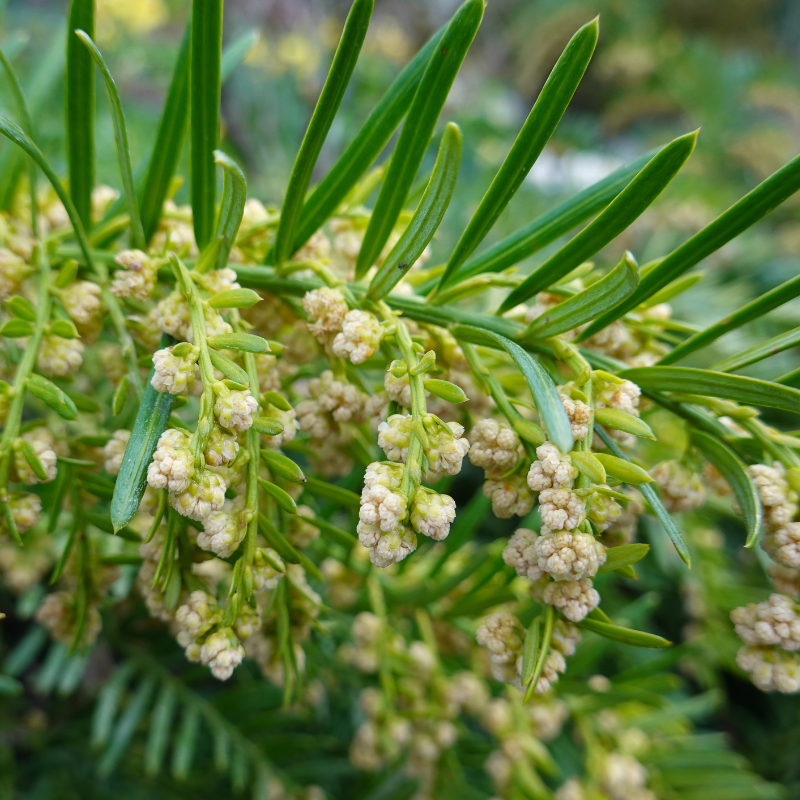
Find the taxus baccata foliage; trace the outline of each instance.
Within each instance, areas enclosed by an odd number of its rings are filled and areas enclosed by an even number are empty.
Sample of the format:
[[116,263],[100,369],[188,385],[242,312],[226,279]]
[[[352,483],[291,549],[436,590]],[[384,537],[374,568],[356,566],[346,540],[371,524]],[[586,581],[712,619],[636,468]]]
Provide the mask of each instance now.
[[[687,545],[684,515],[709,503],[740,514],[741,546],[762,551],[776,592],[715,621],[742,639],[735,663],[764,692],[800,692],[798,439],[763,422],[761,409],[800,412],[795,373],[767,381],[744,377],[739,370],[799,342],[795,329],[716,364],[703,362],[703,348],[799,294],[793,280],[702,331],[673,318],[668,301],[696,283],[695,267],[800,189],[800,158],[786,165],[672,252],[643,266],[614,244],[667,187],[691,156],[698,132],[687,132],[488,247],[482,244],[553,134],[591,59],[600,30],[596,19],[570,39],[494,179],[443,264],[429,264],[429,248],[458,184],[463,134],[441,111],[482,20],[484,0],[468,0],[403,70],[331,169],[313,185],[315,164],[353,75],[372,14],[372,0],[354,1],[279,208],[249,196],[242,168],[219,148],[223,2],[195,2],[149,159],[140,172],[132,170],[122,98],[93,36],[93,3],[73,0],[67,41],[66,110],[69,180],[62,180],[39,149],[24,93],[8,60],[2,60],[17,108],[0,128],[30,164],[1,220],[0,289],[3,298],[0,466],[0,571],[30,627],[5,663],[0,689],[12,695],[46,646],[35,690],[72,693],[89,667],[105,670],[90,736],[101,777],[136,761],[149,776],[170,768],[174,780],[189,779],[206,752],[235,786],[269,798],[368,797],[640,798],[777,796],[716,738],[693,733],[690,719],[714,706],[713,694],[690,699],[668,673],[670,640],[636,628],[648,611],[648,595],[620,608],[620,586],[650,567],[649,544],[636,540],[640,524],[653,528],[661,565],[675,552],[686,570],[713,544],[713,530]],[[306,763],[325,763],[332,736],[339,744],[338,777],[291,768],[292,755],[261,743],[254,730],[290,735],[294,713],[320,735]],[[121,193],[94,184],[94,87],[108,95],[119,162]],[[645,444],[657,438],[648,420],[664,411],[681,421],[687,435],[680,457],[653,464]],[[664,650],[664,656],[607,676],[590,648],[611,653],[630,647]],[[267,684],[292,711],[253,721],[245,690]],[[190,148],[189,207],[172,202],[182,147]],[[483,471],[482,490],[456,503],[462,467]],[[519,262],[557,240],[563,244],[529,274],[518,273]],[[234,686],[212,697],[191,687],[205,672]],[[564,675],[572,658],[598,665],[589,682]],[[480,528],[487,516],[512,521],[501,538],[486,539]],[[432,139],[438,155],[429,175],[421,168]],[[175,641],[196,669],[188,672],[175,657]],[[389,158],[375,164],[399,127]]]

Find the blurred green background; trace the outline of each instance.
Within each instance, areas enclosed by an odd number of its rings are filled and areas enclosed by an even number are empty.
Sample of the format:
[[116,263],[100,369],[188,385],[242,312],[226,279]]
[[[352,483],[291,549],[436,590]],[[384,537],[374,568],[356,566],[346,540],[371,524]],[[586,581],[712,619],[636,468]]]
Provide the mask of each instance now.
[[[600,43],[586,76],[556,135],[491,235],[495,241],[622,164],[684,132],[702,128],[697,148],[685,169],[653,207],[626,233],[624,243],[642,264],[666,253],[800,151],[800,1],[786,0],[490,0],[482,27],[442,116],[461,125],[465,144],[458,189],[434,247],[434,260],[445,255],[485,190],[562,48],[580,25],[600,13]],[[642,568],[642,583],[661,597],[648,610],[667,635],[679,637],[687,624],[699,626],[705,634],[682,669],[693,688],[719,690],[721,702],[703,723],[724,732],[762,775],[787,787],[787,797],[800,799],[800,700],[759,694],[750,684],[716,668],[736,647],[723,613],[739,603],[764,596],[766,584],[754,556],[743,551],[737,522],[721,522],[727,540],[701,533],[710,521],[697,514],[692,544],[702,555],[691,575],[683,572],[669,553],[655,553],[659,571]],[[225,41],[252,29],[259,38],[223,90],[225,147],[247,170],[250,195],[278,205],[299,143],[325,75],[349,3],[339,0],[226,0]],[[186,0],[98,0],[97,40],[118,83],[127,114],[134,166],[146,159],[190,5]],[[768,218],[701,265],[704,280],[675,302],[677,316],[705,325],[800,271],[800,198],[794,197]],[[458,0],[377,0],[372,27],[345,101],[317,166],[323,175],[410,55],[454,12]],[[65,172],[61,111],[66,2],[11,0],[3,10],[0,42],[19,69],[33,106],[39,143],[60,172]],[[797,324],[799,300],[720,340],[704,358],[707,364]],[[111,120],[104,92],[98,91],[98,179],[119,186]],[[82,751],[80,725],[46,761],[55,774]],[[792,350],[754,366],[750,374],[772,378],[797,367],[797,352]],[[14,114],[4,85],[0,89],[2,113]],[[127,797],[140,796],[121,778],[116,787]],[[536,255],[525,269],[547,257],[559,243]],[[165,796],[187,796],[186,789],[164,787]],[[595,654],[591,669],[602,667],[604,656]],[[189,786],[203,797],[210,786]],[[581,670],[579,654],[570,669]]]

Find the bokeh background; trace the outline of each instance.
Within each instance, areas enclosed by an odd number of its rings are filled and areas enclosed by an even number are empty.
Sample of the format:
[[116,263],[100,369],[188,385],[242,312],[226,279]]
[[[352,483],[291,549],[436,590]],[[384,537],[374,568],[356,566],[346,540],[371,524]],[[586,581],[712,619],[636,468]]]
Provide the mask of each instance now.
[[[465,144],[458,190],[434,246],[434,260],[445,255],[484,192],[567,40],[581,24],[600,14],[600,42],[586,76],[556,134],[491,235],[496,240],[626,162],[687,131],[702,128],[697,149],[684,170],[664,194],[609,251],[629,247],[641,264],[665,254],[800,151],[800,2],[796,0],[491,0],[481,29],[442,116],[461,125]],[[690,642],[670,658],[695,692],[707,699],[694,713],[699,727],[723,733],[766,779],[784,785],[787,798],[800,798],[800,704],[796,698],[766,696],[720,666],[737,647],[724,616],[732,606],[763,597],[766,584],[755,556],[741,550],[741,528],[726,516],[694,519],[693,547],[700,556],[693,574],[686,574],[668,551],[654,553],[657,568],[644,566],[638,611],[667,635]],[[226,149],[246,168],[251,196],[279,205],[296,151],[325,76],[349,4],[343,0],[226,0],[225,41],[252,30],[258,37],[222,91]],[[188,0],[98,0],[98,42],[116,79],[125,105],[134,165],[146,159],[189,9]],[[676,315],[703,326],[800,271],[800,198],[796,197],[702,265],[703,280],[675,303]],[[458,0],[379,0],[362,57],[317,168],[323,175],[409,57],[454,12]],[[65,165],[61,115],[66,2],[46,0],[8,0],[2,13],[0,43],[19,69],[30,98],[41,147],[63,174]],[[25,777],[29,797],[78,797],[93,775],[89,756],[85,770],[75,762],[86,734],[92,702],[84,698],[51,699],[45,691],[25,724],[39,729],[42,757],[30,761],[41,774]],[[722,339],[703,359],[714,361],[797,324],[800,303],[794,302]],[[98,90],[98,179],[118,186],[112,126],[104,92]],[[772,378],[798,367],[797,351],[791,350],[754,367],[750,374]],[[577,654],[569,669],[602,671],[613,656],[590,648]],[[290,742],[308,757],[319,728],[304,728],[300,719]],[[210,785],[172,786],[167,778],[163,797],[204,796]],[[272,724],[268,705],[250,731],[256,736]],[[10,151],[0,144],[0,201]],[[7,709],[0,716],[0,737],[13,735]],[[0,110],[11,115],[13,107],[4,86],[0,86]],[[123,797],[139,796],[135,783],[114,784]],[[11,750],[0,745],[0,794],[3,798],[3,761]],[[557,244],[521,266],[524,270],[545,259]]]

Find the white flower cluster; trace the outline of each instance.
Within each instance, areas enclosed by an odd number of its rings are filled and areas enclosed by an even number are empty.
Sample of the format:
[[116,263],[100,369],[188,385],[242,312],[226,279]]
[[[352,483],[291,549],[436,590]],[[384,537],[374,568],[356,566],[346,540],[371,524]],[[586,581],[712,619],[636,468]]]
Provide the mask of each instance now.
[[[617,383],[609,381],[600,387],[595,388],[594,404],[596,409],[609,408],[622,411],[635,417],[640,417],[639,405],[641,396],[641,389],[635,384],[627,380],[621,380]],[[633,435],[613,428],[609,428],[607,433],[624,447],[633,447],[637,438]]]
[[581,400],[573,400],[568,394],[560,394],[561,400],[570,422],[574,441],[584,440],[588,434],[589,425],[593,417],[593,412],[592,408]]
[[772,466],[761,464],[752,465],[748,471],[759,494],[764,516],[764,532],[761,545],[773,561],[785,568],[796,570],[800,569],[800,522],[795,520],[798,512],[797,496],[786,481],[784,468],[778,461]]
[[250,389],[236,390],[229,389],[224,382],[219,381],[213,385],[215,397],[214,414],[219,425],[227,429],[237,431],[246,431],[253,425],[253,416],[258,410],[258,402],[252,395]]
[[599,605],[600,597],[589,578],[584,578],[574,581],[567,580],[549,583],[544,589],[543,598],[544,602],[553,606],[572,622],[580,622],[595,608]]
[[737,654],[737,663],[741,669],[748,673],[756,687],[766,692],[797,693],[800,689],[800,619],[795,601],[783,594],[772,594],[768,601],[737,608],[731,612],[731,619],[734,624],[736,632],[745,644]]
[[540,512],[544,531],[545,526],[549,531],[558,530],[571,530],[577,528],[585,519],[585,500],[572,490],[568,489],[544,489],[539,496]]
[[485,470],[487,479],[501,477],[515,467],[524,454],[518,435],[507,424],[498,422],[490,417],[478,421],[470,432],[469,439],[471,445],[469,457],[472,464]]
[[537,460],[532,463],[527,476],[527,484],[532,491],[539,492],[549,489],[557,489],[572,488],[576,472],[569,455],[562,455],[554,445],[549,442],[546,442],[536,449]]
[[62,377],[67,377],[72,375],[79,369],[83,362],[84,344],[78,339],[65,339],[53,334],[45,334],[42,338],[37,357],[37,365],[42,372],[48,375]]
[[419,487],[415,494],[411,509],[410,522],[415,532],[429,537],[439,542],[447,537],[452,523],[455,518],[455,502],[452,497],[440,494],[424,487]]
[[31,269],[23,258],[5,247],[0,247],[0,298],[5,299],[17,293],[23,281],[31,271]]
[[526,528],[518,528],[510,538],[502,554],[505,564],[515,569],[517,575],[526,577],[533,582],[540,580],[544,576],[544,572],[539,566],[535,546],[538,536],[537,532]]
[[330,343],[341,329],[348,310],[343,294],[340,290],[323,287],[306,293],[303,299],[303,307],[309,319],[308,327],[312,334],[324,344]]
[[79,331],[83,334],[90,334],[98,328],[101,322],[101,289],[99,285],[90,281],[74,281],[61,291],[60,298],[62,304]]
[[131,431],[124,429],[118,429],[112,436],[103,448],[104,462],[104,467],[107,473],[112,476],[116,476],[119,474],[126,449],[131,435]]
[[[78,620],[76,614],[76,599],[72,593],[65,591],[58,591],[53,593],[45,595],[35,614],[36,621],[47,628],[52,638],[66,645],[72,645]],[[102,627],[101,615],[95,604],[87,606],[83,632],[78,643],[82,648],[94,643]]]
[[203,521],[203,530],[197,534],[197,545],[202,549],[213,553],[221,558],[227,558],[236,550],[246,531],[247,523],[244,511],[243,499],[237,497],[234,501],[226,500],[220,509],[211,513]]
[[504,479],[489,479],[483,485],[483,494],[491,500],[493,513],[500,519],[508,519],[514,516],[524,517],[532,509],[534,498],[528,487],[524,474],[514,474]]
[[187,659],[193,662],[199,662],[209,667],[213,676],[219,680],[227,680],[244,657],[244,651],[237,636],[231,628],[220,627],[222,616],[221,610],[207,593],[199,590],[191,593],[184,604],[178,607],[175,613],[175,621],[180,628],[177,637],[178,642],[184,647]]
[[363,363],[378,351],[383,336],[384,330],[376,318],[368,312],[357,310],[351,310],[345,315],[340,332],[336,334],[332,346],[333,354],[341,358],[349,359],[351,363],[358,365]]
[[506,682],[519,684],[517,662],[521,657],[523,642],[522,632],[518,621],[513,615],[503,612],[497,612],[487,617],[482,625],[476,630],[476,642],[487,649],[490,661],[492,674],[495,679]]
[[339,426],[344,423],[358,424],[364,421],[366,395],[351,384],[335,380],[331,371],[324,371],[320,377],[310,380],[308,385],[309,399],[301,401],[296,408],[297,419],[300,430],[310,434],[312,439],[325,440],[331,437],[340,437],[342,432]]
[[151,379],[151,385],[159,392],[163,393],[168,392],[173,395],[186,395],[192,387],[195,381],[196,365],[200,350],[195,346],[190,346],[189,352],[182,356],[176,355],[173,352],[176,346],[171,346],[156,351],[153,356],[154,373]]
[[34,527],[39,521],[41,517],[42,503],[38,495],[20,492],[9,495],[9,507],[16,526],[19,532],[22,533]]
[[403,521],[407,514],[407,498],[399,491],[403,470],[398,465],[375,462],[368,466],[361,496],[361,504],[357,529],[360,543],[369,549],[371,562],[382,568],[401,560],[416,549],[416,535]]
[[147,480],[150,486],[156,489],[169,489],[169,502],[178,513],[201,522],[213,512],[221,509],[225,499],[226,483],[218,474],[205,470],[198,477],[194,469],[190,437],[186,432],[178,429],[167,429],[160,437],[151,462],[148,467]]
[[532,545],[541,571],[548,574],[556,581],[576,581],[596,575],[598,568],[606,562],[606,549],[592,534],[573,531],[559,531],[542,534]]
[[604,790],[612,800],[657,800],[656,795],[646,788],[648,777],[647,771],[641,763],[631,756],[623,753],[608,753],[603,758],[601,770],[601,783]]
[[115,258],[115,263],[124,269],[114,272],[111,290],[117,297],[124,298],[129,297],[144,301],[153,291],[157,278],[157,265],[143,252],[139,250],[127,250],[119,253]]
[[677,461],[671,460],[658,463],[650,470],[650,474],[660,489],[661,499],[669,512],[686,512],[699,508],[706,500],[706,491],[699,475],[694,473]]

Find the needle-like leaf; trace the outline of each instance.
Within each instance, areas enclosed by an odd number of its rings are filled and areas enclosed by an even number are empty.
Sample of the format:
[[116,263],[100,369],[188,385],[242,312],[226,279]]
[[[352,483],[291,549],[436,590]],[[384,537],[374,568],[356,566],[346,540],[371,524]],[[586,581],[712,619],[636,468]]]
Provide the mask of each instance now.
[[731,372],[757,362],[784,351],[800,343],[800,327],[798,327],[769,339],[759,344],[754,345],[713,365],[710,369],[719,372]]
[[756,545],[761,530],[762,511],[758,493],[748,473],[746,465],[730,447],[718,439],[694,428],[691,432],[691,440],[702,452],[713,466],[717,468],[732,489],[743,514],[747,530],[746,548],[751,549]]
[[[667,256],[642,279],[636,292],[621,305],[597,319],[587,331],[587,336],[591,336],[647,299],[758,221],[800,189],[800,155],[764,181],[704,228]],[[686,355],[685,350],[679,357]]]
[[330,69],[294,164],[282,208],[272,259],[273,263],[280,265],[292,255],[298,222],[305,197],[320,151],[339,107],[353,72],[364,41],[374,5],[374,0],[354,0],[349,13]]
[[449,205],[456,183],[460,162],[462,138],[458,126],[449,122],[445,129],[431,177],[414,215],[398,241],[373,277],[366,296],[373,300],[379,300],[389,293],[413,266],[431,240],[442,220]]
[[246,198],[246,181],[243,173],[239,167],[234,161],[221,151],[214,151],[215,163],[221,165],[224,171],[223,188],[223,197],[218,213],[214,236],[222,241],[215,268],[224,268],[236,239],[243,215]]
[[453,250],[437,289],[443,289],[449,284],[459,268],[485,237],[518,189],[555,130],[583,76],[594,51],[599,31],[598,17],[576,31],[549,76],[521,130],[491,184]]
[[95,34],[95,0],[72,0],[68,19],[66,81],[66,124],[70,195],[84,227],[88,229],[91,225],[91,193],[94,187],[95,173],[94,132],[95,110],[95,69],[92,57],[74,33],[79,29],[85,31],[92,38]]
[[447,96],[481,22],[484,9],[484,0],[466,0],[453,17],[429,62],[421,80],[401,133],[380,191],[360,250],[356,267],[356,277],[362,277],[379,256],[397,221],[427,148]]
[[[547,430],[550,441],[563,453],[568,453],[572,448],[574,442],[570,422],[556,387],[548,373],[531,354],[514,342],[499,334],[482,329],[472,328],[479,336],[484,337],[505,350],[521,371],[531,392],[543,425]],[[470,326],[458,325],[453,328],[453,335],[458,339],[462,333],[470,333]]]
[[118,161],[126,206],[130,220],[132,241],[135,247],[145,250],[146,244],[134,182],[125,118],[118,90],[108,67],[101,53],[88,33],[82,30],[75,30],[76,34],[86,47],[100,71],[103,78],[111,107]]
[[214,153],[218,145],[220,119],[219,114],[220,102],[223,0],[193,0],[191,28],[190,107],[191,131],[191,200],[195,237],[198,247],[204,248],[212,236],[215,215],[216,181]]
[[800,391],[790,387],[775,383],[742,376],[691,368],[654,366],[646,368],[635,368],[622,371],[619,376],[632,381],[645,390],[665,391],[704,395],[726,399],[745,404],[769,407],[800,413]]
[[504,312],[523,302],[565,276],[612,241],[646,210],[671,181],[692,153],[698,132],[692,132],[674,140],[657,153],[598,217],[551,257],[506,297],[499,310]]
[[331,216],[370,167],[389,141],[412,102],[421,78],[430,59],[445,31],[443,26],[425,45],[394,81],[351,142],[327,174],[315,187],[303,205],[293,246],[293,252],[299,249],[322,224]]
[[608,274],[585,289],[563,301],[540,316],[522,334],[521,339],[549,337],[571,330],[595,318],[600,313],[617,305],[633,292],[638,284],[639,276],[638,266],[632,254],[627,251],[619,264]]

